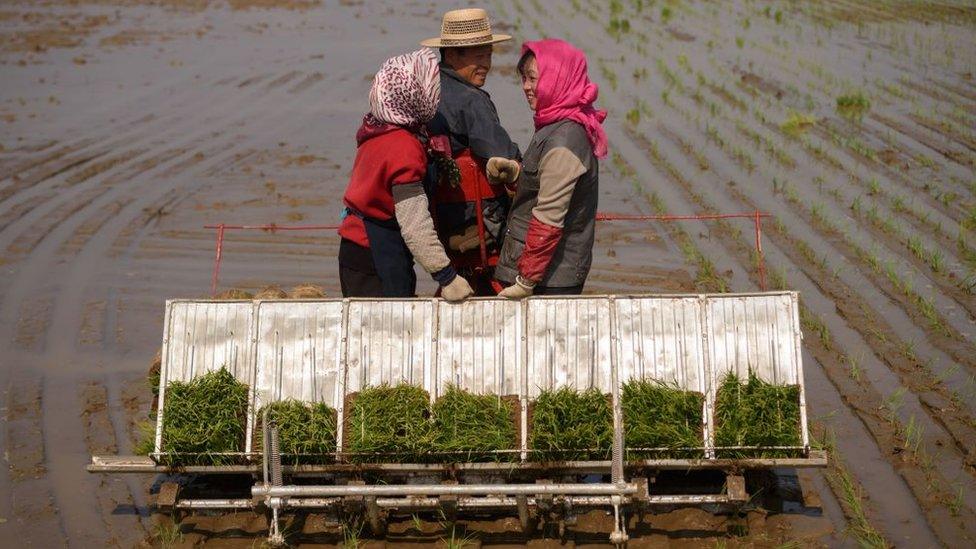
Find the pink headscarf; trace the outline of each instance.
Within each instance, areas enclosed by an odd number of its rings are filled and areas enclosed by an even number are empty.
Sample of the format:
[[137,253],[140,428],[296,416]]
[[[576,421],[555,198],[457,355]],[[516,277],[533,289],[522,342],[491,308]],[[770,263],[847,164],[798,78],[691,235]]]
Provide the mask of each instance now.
[[606,157],[608,150],[608,140],[601,125],[607,115],[606,111],[594,108],[593,104],[598,96],[598,86],[589,80],[587,72],[587,60],[584,53],[567,42],[555,39],[526,42],[522,48],[522,55],[531,52],[536,57],[539,75],[536,90],[537,105],[534,120],[536,129],[560,120],[569,119],[580,123],[585,129],[595,155],[599,158]]

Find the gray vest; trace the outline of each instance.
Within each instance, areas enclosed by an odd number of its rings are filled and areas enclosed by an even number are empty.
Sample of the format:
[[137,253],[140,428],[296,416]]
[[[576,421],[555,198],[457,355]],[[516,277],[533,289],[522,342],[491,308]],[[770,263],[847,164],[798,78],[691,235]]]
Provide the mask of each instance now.
[[507,229],[495,275],[498,280],[511,284],[518,273],[517,264],[523,250],[528,225],[532,217],[532,211],[537,202],[540,186],[539,166],[542,159],[549,150],[556,147],[565,147],[572,151],[583,163],[587,170],[576,182],[564,223],[563,234],[540,285],[550,287],[570,287],[583,285],[591,267],[595,220],[598,201],[598,163],[583,126],[573,121],[565,120],[548,125],[537,131],[523,157],[522,171],[508,220]]

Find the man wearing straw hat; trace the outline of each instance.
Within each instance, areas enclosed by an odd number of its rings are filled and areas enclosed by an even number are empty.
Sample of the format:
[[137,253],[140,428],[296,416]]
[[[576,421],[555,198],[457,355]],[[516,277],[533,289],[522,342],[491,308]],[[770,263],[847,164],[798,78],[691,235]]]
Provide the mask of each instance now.
[[513,185],[519,174],[521,156],[518,148],[501,125],[495,106],[489,94],[481,89],[491,68],[493,44],[509,40],[511,36],[492,33],[487,12],[482,9],[472,8],[449,11],[444,15],[440,36],[422,41],[423,46],[441,49],[441,99],[437,112],[427,129],[432,136],[446,136],[450,143],[450,152],[456,166],[443,170],[433,197],[438,232],[456,269],[471,281],[478,295],[495,295],[491,285],[493,267],[497,259],[510,202],[505,185]]

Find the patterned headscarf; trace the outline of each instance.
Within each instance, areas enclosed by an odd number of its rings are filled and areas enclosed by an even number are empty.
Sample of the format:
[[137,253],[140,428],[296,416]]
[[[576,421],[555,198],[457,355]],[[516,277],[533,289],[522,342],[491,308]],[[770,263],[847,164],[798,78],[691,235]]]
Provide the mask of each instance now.
[[431,120],[436,112],[440,96],[440,77],[437,57],[431,48],[422,48],[416,51],[390,58],[382,66],[375,76],[369,95],[370,113],[375,122],[390,124],[407,127],[421,127]]

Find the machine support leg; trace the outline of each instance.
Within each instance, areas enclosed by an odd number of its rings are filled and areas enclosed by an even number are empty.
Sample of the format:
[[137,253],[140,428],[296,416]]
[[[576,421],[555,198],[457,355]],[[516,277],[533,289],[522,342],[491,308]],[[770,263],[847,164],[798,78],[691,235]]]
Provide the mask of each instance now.
[[377,537],[383,537],[386,532],[386,522],[377,503],[377,497],[367,497],[365,500],[366,513],[370,528],[373,534]]
[[[278,434],[276,425],[273,420],[269,420],[266,409],[263,418],[264,443],[263,447],[264,481],[265,485],[282,486],[283,482]],[[265,501],[271,512],[268,543],[272,546],[283,546],[285,542],[280,526],[280,520],[279,513],[285,502],[284,498],[268,496]]]
[[619,547],[625,546],[629,538],[626,532],[626,520],[621,508],[622,500],[622,495],[610,496],[613,503],[614,515],[614,529],[610,537],[610,542]]
[[743,475],[735,475],[729,474],[726,479],[727,493],[730,501],[739,502],[745,502],[749,499],[745,484],[745,480]]
[[516,496],[516,502],[520,524],[523,533],[528,534],[534,529],[532,523],[528,503],[528,497],[524,495]]

